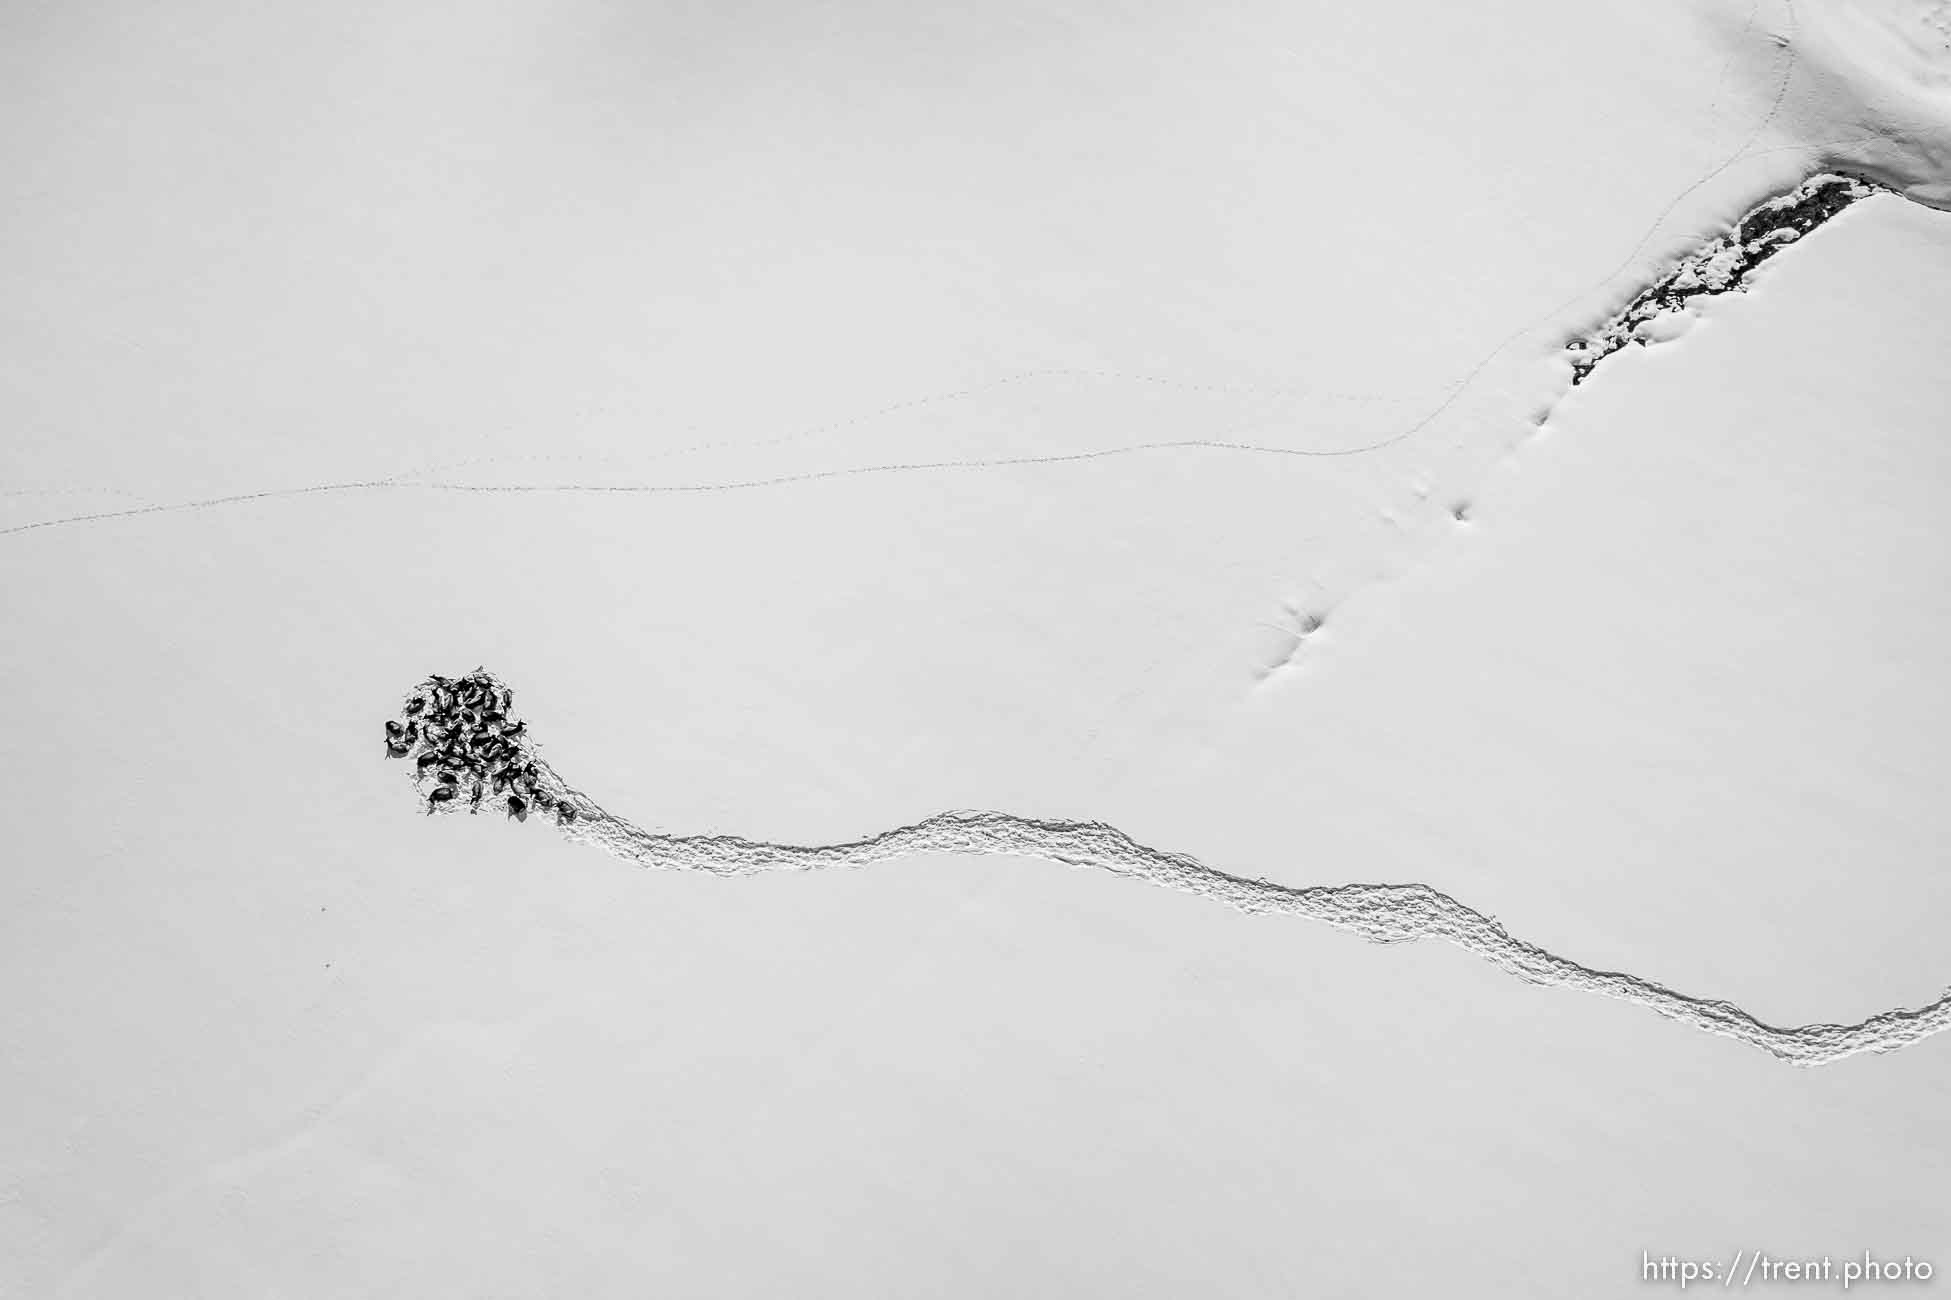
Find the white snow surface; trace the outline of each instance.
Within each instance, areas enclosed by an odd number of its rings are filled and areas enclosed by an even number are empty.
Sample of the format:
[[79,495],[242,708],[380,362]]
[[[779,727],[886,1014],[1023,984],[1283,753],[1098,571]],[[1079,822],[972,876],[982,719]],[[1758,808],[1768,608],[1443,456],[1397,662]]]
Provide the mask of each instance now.
[[[82,2],[0,14],[0,555],[5,785],[14,814],[0,901],[0,1296],[1642,1296],[1641,1255],[1912,1253],[1951,1268],[1951,1034],[1810,1071],[1580,989],[1533,987],[1455,947],[1390,944],[1034,860],[953,854],[746,880],[633,869],[533,821],[422,816],[378,729],[412,682],[485,664],[511,684],[550,764],[609,808],[652,830],[810,845],[859,838],[957,807],[1104,821],[1143,842],[1284,885],[1426,882],[1554,953],[1796,1025],[1924,1005],[1944,993],[1951,629],[1946,533],[1951,206],[1951,32],[1936,0],[1650,0],[1630,6],[943,4],[130,6]],[[1615,356],[1571,397],[1560,348],[1755,203],[1829,167],[1894,185],[1779,253],[1746,292],[1692,305],[1690,329]]]

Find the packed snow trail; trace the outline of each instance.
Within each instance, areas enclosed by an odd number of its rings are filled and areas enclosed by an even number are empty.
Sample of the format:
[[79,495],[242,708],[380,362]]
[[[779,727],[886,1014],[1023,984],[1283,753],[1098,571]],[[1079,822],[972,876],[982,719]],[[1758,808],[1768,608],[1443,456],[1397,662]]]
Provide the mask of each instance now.
[[610,813],[563,780],[535,754],[525,725],[512,716],[513,692],[484,669],[462,678],[433,677],[416,689],[386,730],[387,753],[414,760],[413,779],[428,813],[487,807],[524,821],[532,814],[551,817],[564,834],[642,866],[728,876],[862,866],[920,854],[1011,855],[1100,870],[1222,902],[1245,912],[1303,916],[1384,944],[1431,938],[1447,941],[1535,984],[1572,987],[1629,1001],[1707,1032],[1734,1038],[1799,1066],[1826,1065],[1860,1053],[1893,1051],[1951,1027],[1951,991],[1923,1008],[1888,1010],[1854,1024],[1768,1025],[1731,1002],[1693,997],[1629,974],[1592,969],[1511,936],[1497,921],[1424,884],[1350,884],[1295,887],[1234,875],[1177,852],[1146,846],[1106,823],[1026,818],[996,811],[949,811],[859,840],[807,847],[724,835],[672,835],[647,832]]

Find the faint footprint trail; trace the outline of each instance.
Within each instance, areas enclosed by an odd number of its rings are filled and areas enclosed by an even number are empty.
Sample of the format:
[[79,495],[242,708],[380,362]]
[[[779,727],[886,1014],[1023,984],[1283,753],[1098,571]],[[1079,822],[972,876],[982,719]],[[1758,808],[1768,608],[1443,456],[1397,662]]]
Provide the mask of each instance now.
[[571,839],[594,844],[635,865],[724,876],[862,866],[920,854],[1010,855],[1099,870],[1222,902],[1245,912],[1303,916],[1384,944],[1437,938],[1469,951],[1529,983],[1570,987],[1629,1001],[1707,1032],[1734,1038],[1798,1066],[1824,1066],[1861,1053],[1893,1051],[1951,1027],[1951,990],[1926,1007],[1885,1011],[1853,1024],[1770,1025],[1727,1001],[1691,996],[1630,974],[1593,969],[1514,937],[1497,921],[1424,884],[1351,884],[1293,887],[1233,874],[1204,864],[1188,854],[1146,846],[1104,822],[1025,818],[997,811],[957,810],[848,842],[810,846],[758,841],[730,835],[674,835],[648,832],[610,813],[563,780],[536,754],[525,724],[513,716],[513,691],[483,668],[462,678],[430,677],[412,692],[385,731],[387,754],[413,762],[413,783],[428,813],[488,808],[517,820],[546,815]]

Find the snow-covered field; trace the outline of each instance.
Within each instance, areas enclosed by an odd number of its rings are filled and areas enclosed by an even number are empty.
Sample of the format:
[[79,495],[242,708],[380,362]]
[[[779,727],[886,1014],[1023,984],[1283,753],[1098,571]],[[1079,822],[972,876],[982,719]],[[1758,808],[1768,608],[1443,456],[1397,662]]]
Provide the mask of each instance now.
[[[415,681],[485,665],[516,689],[540,756],[609,811],[652,833],[819,846],[914,825],[948,808],[1104,822],[1141,843],[1279,887],[1421,882],[1563,960],[1734,1006],[1772,1027],[1854,1022],[1946,995],[1943,773],[1951,769],[1951,449],[1951,11],[1936,0],[1647,0],[1639,4],[1075,6],[515,4],[467,10],[416,1],[379,6],[16,6],[0,14],[1,773],[13,812],[0,899],[0,1296],[1643,1296],[1642,1252],[1726,1263],[1739,1252],[1951,1260],[1951,1033],[1808,1070],[1584,987],[1537,987],[1444,942],[1376,945],[1330,926],[1026,858],[955,852],[737,879],[634,868],[535,819],[426,815],[379,729]],[[1564,350],[1757,203],[1827,169],[1886,185],[1767,260],[1742,292],[1693,300],[1572,388]]]

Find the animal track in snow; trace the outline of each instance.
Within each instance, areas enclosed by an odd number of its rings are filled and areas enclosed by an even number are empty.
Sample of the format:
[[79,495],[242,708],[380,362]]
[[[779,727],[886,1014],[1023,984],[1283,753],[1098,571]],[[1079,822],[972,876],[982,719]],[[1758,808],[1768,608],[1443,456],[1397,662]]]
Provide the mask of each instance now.
[[[1798,1066],[1824,1066],[1860,1053],[1892,1051],[1951,1028],[1951,990],[1924,1008],[1886,1010],[1854,1024],[1768,1025],[1733,1003],[1684,994],[1638,976],[1588,967],[1511,936],[1498,921],[1425,884],[1350,884],[1294,887],[1228,873],[1178,852],[1149,847],[1105,823],[1027,818],[996,811],[950,811],[854,841],[812,846],[756,841],[729,835],[675,835],[647,832],[612,814],[560,778],[535,752],[525,725],[512,716],[512,692],[491,674],[480,668],[463,678],[429,677],[386,728],[387,753],[405,759],[417,748],[416,789],[425,789],[429,770],[454,775],[434,786],[459,790],[466,769],[467,797],[423,798],[429,813],[488,806],[524,820],[528,808],[551,810],[562,833],[641,866],[732,876],[864,865],[920,854],[1010,855],[1096,869],[1222,902],[1246,912],[1303,916],[1384,944],[1437,938],[1469,951],[1529,983],[1570,987],[1629,1001],[1706,1032],[1733,1038]],[[431,742],[424,718],[436,718]]]

